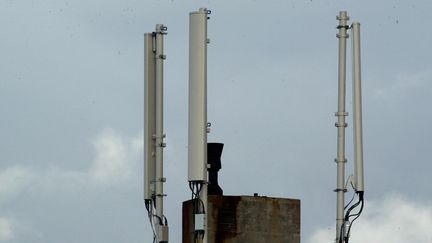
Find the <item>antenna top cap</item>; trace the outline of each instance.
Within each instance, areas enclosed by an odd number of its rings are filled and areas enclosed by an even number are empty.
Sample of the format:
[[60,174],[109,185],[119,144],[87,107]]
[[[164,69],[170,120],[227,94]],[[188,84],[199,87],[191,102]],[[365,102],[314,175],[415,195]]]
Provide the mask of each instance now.
[[340,11],[339,16],[336,16],[336,19],[341,21],[345,21],[343,20],[347,21],[349,20],[349,16],[347,15],[347,11]]

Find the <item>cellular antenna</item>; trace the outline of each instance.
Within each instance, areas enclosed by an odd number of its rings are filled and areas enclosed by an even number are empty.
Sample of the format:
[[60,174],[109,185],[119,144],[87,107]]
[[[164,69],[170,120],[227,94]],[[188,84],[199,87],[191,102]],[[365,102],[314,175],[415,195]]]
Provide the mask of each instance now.
[[[338,130],[337,135],[337,157],[335,161],[337,164],[337,187],[335,191],[337,194],[336,232],[336,243],[348,243],[352,224],[360,215],[363,209],[364,203],[363,154],[362,127],[362,108],[361,97],[360,38],[360,24],[356,22],[349,26],[348,23],[349,18],[346,11],[341,11],[337,17],[339,21],[337,38],[339,39],[338,92],[338,110],[336,113],[338,120],[336,126]],[[345,165],[348,161],[345,157],[345,129],[347,126],[345,119],[348,114],[345,110],[346,88],[346,39],[350,37],[347,32],[348,29],[352,29],[352,33],[353,83],[354,143],[354,151],[355,171],[353,188],[358,196],[358,201],[350,206],[351,201],[345,207],[345,194],[347,190],[345,182]],[[354,214],[350,212],[359,206],[359,211]]]
[[210,11],[205,8],[201,8],[197,11],[190,13],[189,26],[189,109],[188,132],[188,176],[189,186],[192,192],[192,198],[195,204],[194,220],[195,228],[195,242],[207,243],[207,219],[206,215],[207,209],[207,187],[208,183],[207,172],[207,133],[210,132],[207,120],[207,45],[210,41],[207,37],[207,22]]
[[155,32],[145,34],[145,45],[144,49],[145,63],[145,119],[144,130],[145,136],[144,140],[145,144],[144,167],[144,199],[156,241],[160,243],[168,243],[168,223],[163,211],[163,200],[166,195],[163,192],[163,184],[166,180],[163,176],[163,149],[166,145],[164,142],[165,135],[163,131],[163,62],[166,58],[163,51],[164,45],[163,37],[166,33],[167,28],[161,24],[157,24]]
[[353,56],[353,92],[354,129],[355,163],[355,190],[359,192],[363,192],[364,190],[363,159],[363,146],[362,123],[362,106],[361,83],[361,67],[360,34],[360,23],[355,22],[352,24]]

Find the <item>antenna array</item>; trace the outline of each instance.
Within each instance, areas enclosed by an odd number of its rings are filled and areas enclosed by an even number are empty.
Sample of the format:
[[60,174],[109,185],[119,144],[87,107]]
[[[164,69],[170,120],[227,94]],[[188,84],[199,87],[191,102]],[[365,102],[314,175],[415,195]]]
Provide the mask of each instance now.
[[163,200],[166,195],[163,192],[163,184],[166,180],[163,176],[163,150],[166,145],[164,142],[165,135],[163,132],[163,62],[166,58],[163,51],[164,43],[163,38],[166,33],[167,28],[161,24],[157,24],[155,32],[145,34],[144,38],[145,40],[144,52],[145,60],[145,118],[144,131],[145,135],[144,180],[144,196],[146,207],[153,231],[154,235],[154,240],[158,242],[168,242],[168,234],[169,232],[167,220],[163,212]]
[[[337,19],[339,22],[337,38],[339,39],[339,61],[338,84],[338,110],[335,114],[337,117],[337,123],[335,124],[337,128],[337,157],[335,161],[337,164],[337,187],[335,191],[337,194],[336,232],[336,243],[348,243],[352,224],[360,215],[363,209],[364,203],[364,186],[363,163],[362,119],[360,59],[360,24],[356,22],[349,26],[348,23],[349,18],[346,11],[341,11]],[[349,204],[345,206],[345,194],[348,190],[345,186],[345,165],[347,161],[345,154],[345,129],[347,126],[345,119],[348,114],[345,110],[346,86],[346,41],[349,36],[347,32],[348,28],[352,30],[352,47],[353,51],[352,55],[353,61],[353,102],[354,124],[354,136],[355,168],[354,183],[353,187],[358,197],[358,201],[351,206]],[[350,214],[356,207],[360,206],[360,210],[355,214]]]

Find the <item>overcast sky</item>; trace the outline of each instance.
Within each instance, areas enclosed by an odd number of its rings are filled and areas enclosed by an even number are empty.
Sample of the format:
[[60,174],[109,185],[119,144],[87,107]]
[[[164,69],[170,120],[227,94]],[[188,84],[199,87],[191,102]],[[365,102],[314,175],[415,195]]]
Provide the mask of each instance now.
[[[166,215],[170,224],[170,242],[181,243],[181,202],[190,198],[187,179],[188,13],[204,6],[212,10],[208,33],[211,40],[208,51],[208,116],[213,128],[208,140],[225,143],[219,182],[227,195],[259,195],[302,199],[302,242],[330,242],[334,239],[336,170],[336,133],[334,112],[337,108],[337,13],[346,9],[352,20],[361,22],[366,204],[364,214],[352,228],[352,242],[432,243],[432,188],[430,184],[432,137],[430,105],[432,101],[431,33],[429,29],[432,4],[429,0],[348,1],[344,0],[201,1],[129,0],[1,0],[0,5],[0,242],[65,243],[85,242],[128,243],[151,242],[152,237],[142,198],[143,122],[143,34],[154,30],[155,24],[162,23],[169,27],[165,45],[165,128],[167,147],[165,151],[166,194]],[[347,142],[348,174],[352,173],[352,123],[349,115]],[[351,68],[348,62],[347,108],[351,108]]]

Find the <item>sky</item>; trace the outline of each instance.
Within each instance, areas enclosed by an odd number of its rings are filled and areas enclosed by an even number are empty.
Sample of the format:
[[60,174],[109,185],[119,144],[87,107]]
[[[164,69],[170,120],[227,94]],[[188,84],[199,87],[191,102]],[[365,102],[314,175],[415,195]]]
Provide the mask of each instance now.
[[[211,42],[208,48],[208,119],[213,125],[208,141],[225,143],[219,181],[226,195],[259,195],[300,199],[302,242],[334,242],[336,184],[336,133],[334,112],[337,108],[337,13],[345,9],[353,21],[361,21],[365,178],[365,214],[353,225],[351,242],[420,242],[432,242],[432,189],[430,185],[432,116],[428,108],[432,101],[431,33],[428,29],[432,2],[424,0],[386,0],[378,1],[322,0],[220,1],[136,0],[1,0],[0,8],[0,242],[66,243],[85,242],[151,242],[152,236],[143,201],[143,121],[144,79],[143,34],[154,30],[156,24],[161,23],[169,27],[165,41],[165,129],[166,137],[165,161],[166,191],[165,213],[170,225],[170,242],[181,242],[181,203],[190,197],[187,181],[188,13],[204,6],[212,10],[208,33]],[[347,137],[347,175],[353,173],[352,116],[348,116]],[[348,53],[347,108],[351,107],[351,67]]]

